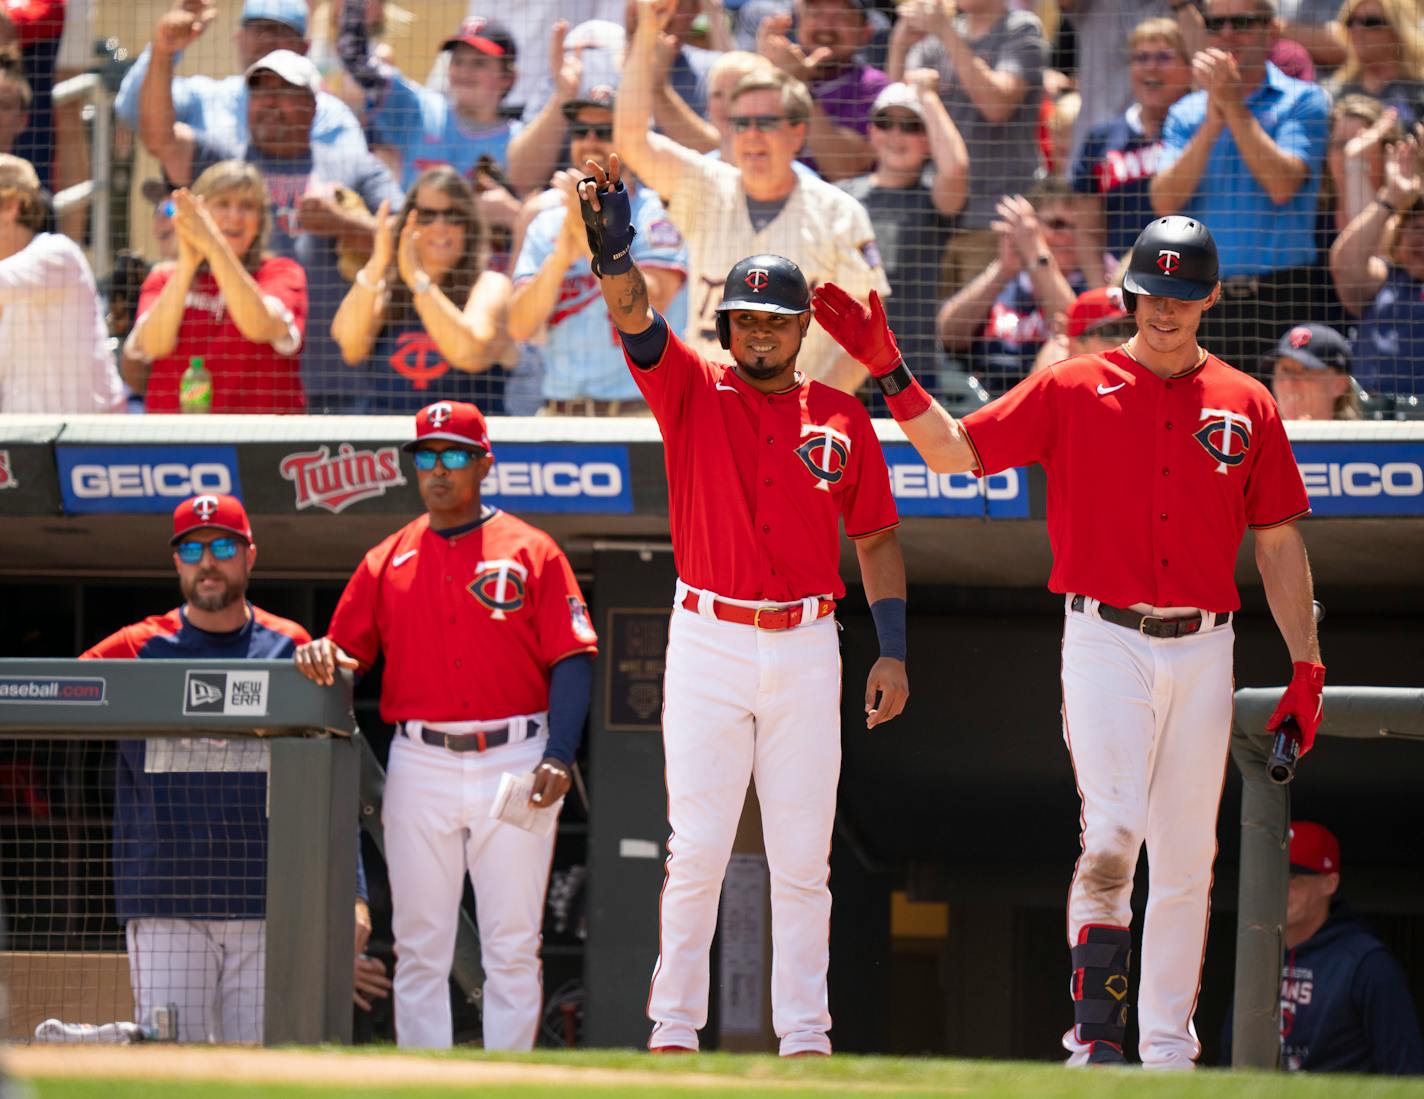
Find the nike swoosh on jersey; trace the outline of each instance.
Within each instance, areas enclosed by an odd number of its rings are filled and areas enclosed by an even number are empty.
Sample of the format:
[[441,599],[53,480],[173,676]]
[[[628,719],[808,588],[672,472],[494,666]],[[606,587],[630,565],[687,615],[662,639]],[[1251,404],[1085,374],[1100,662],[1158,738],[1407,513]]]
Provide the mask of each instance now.
[[716,382],[715,389],[721,391],[737,392],[736,388],[732,386]]
[[392,568],[398,568],[406,561],[417,554],[419,550],[412,550],[396,555],[392,559]]
[[1104,386],[1101,382],[1096,386],[1098,395],[1106,395],[1116,391],[1124,387],[1127,383],[1123,382],[1113,386]]

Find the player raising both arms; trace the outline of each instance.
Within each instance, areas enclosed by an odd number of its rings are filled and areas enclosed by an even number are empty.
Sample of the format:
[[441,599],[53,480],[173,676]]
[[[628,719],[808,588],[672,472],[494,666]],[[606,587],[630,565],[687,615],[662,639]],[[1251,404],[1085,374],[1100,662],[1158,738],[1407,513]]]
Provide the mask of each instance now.
[[840,661],[833,612],[845,589],[839,575],[839,525],[853,538],[882,653],[866,686],[867,727],[898,715],[909,693],[905,669],[905,579],[887,467],[868,415],[857,399],[802,376],[796,364],[810,320],[810,292],[799,267],[779,255],[753,255],[731,266],[716,319],[720,341],[736,364],[712,363],[688,347],[650,306],[647,286],[629,251],[633,234],[629,199],[614,153],[607,174],[590,160],[593,177],[578,185],[593,265],[634,379],[657,419],[665,444],[672,541],[679,578],[669,632],[664,690],[663,726],[671,835],[661,907],[660,951],[649,998],[653,1051],[693,1050],[707,1018],[710,952],[720,888],[750,779],[755,779],[770,873],[773,941],[772,1016],[782,1055],[828,1054],[829,853],[840,761]]
[[1143,929],[1139,1054],[1147,1066],[1190,1068],[1201,1051],[1192,1022],[1205,944],[1216,822],[1232,718],[1232,614],[1240,606],[1233,570],[1245,526],[1255,530],[1255,555],[1269,604],[1295,666],[1291,684],[1267,727],[1293,716],[1307,751],[1319,726],[1324,675],[1312,613],[1312,584],[1304,545],[1294,522],[1309,512],[1306,493],[1274,402],[1265,388],[1197,345],[1197,327],[1220,294],[1215,243],[1202,223],[1173,215],[1151,223],[1138,237],[1124,284],[1124,304],[1135,319],[1138,333],[1117,349],[1074,357],[1039,371],[1001,398],[958,422],[933,401],[906,369],[876,299],[866,308],[831,284],[815,291],[816,319],[872,372],[909,439],[935,472],[972,471],[980,476],[1036,462],[1047,470],[1049,534],[1055,560],[1048,587],[1066,597],[1062,677],[1064,731],[1082,800],[1081,851],[1069,895],[1068,932],[1073,968],[1074,1026],[1062,1039],[1073,1064],[1122,1062],[1126,1021],[1132,885],[1140,847],[1147,843],[1151,881]]

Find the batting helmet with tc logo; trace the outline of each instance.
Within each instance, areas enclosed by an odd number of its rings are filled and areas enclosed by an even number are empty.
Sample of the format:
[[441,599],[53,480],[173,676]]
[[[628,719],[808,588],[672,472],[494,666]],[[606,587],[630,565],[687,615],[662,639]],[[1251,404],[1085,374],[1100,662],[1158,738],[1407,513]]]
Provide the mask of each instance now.
[[721,346],[730,350],[731,336],[728,311],[747,310],[793,315],[808,312],[811,307],[810,290],[804,275],[795,263],[783,257],[771,254],[759,254],[741,260],[732,267],[725,281],[722,299],[717,308],[716,328]]
[[1219,263],[1216,245],[1207,227],[1198,220],[1172,214],[1151,222],[1141,233],[1135,242],[1122,284],[1124,303],[1129,312],[1135,311],[1135,294],[1197,302],[1209,296],[1219,280]]

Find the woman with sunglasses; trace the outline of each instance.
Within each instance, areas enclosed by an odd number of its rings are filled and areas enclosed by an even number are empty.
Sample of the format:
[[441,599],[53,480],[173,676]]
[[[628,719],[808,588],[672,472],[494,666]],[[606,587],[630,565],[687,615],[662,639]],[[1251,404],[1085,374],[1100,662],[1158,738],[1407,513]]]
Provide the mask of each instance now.
[[438,399],[471,401],[494,414],[502,414],[506,372],[500,361],[510,348],[505,326],[511,284],[505,275],[486,269],[484,231],[471,185],[454,168],[444,165],[428,169],[417,178],[398,216],[393,217],[386,202],[379,208],[372,254],[345,297],[331,327],[345,364],[365,370],[363,411],[370,413],[414,412]]
[[146,412],[177,413],[180,381],[193,356],[201,356],[212,379],[212,413],[301,413],[307,406],[300,373],[308,299],[306,271],[293,259],[269,254],[264,250],[271,224],[271,205],[267,186],[259,169],[243,160],[225,160],[206,169],[189,188],[176,190],[170,199],[178,246],[177,261],[158,265],[146,279],[139,297],[138,317],[126,341],[122,364],[126,382],[145,397]]
[[1417,0],[1347,0],[1341,7],[1339,19],[1346,32],[1347,58],[1328,87],[1337,102],[1346,95],[1363,94],[1372,96],[1398,112],[1401,124],[1407,129],[1424,120],[1424,38],[1420,35],[1424,14]]

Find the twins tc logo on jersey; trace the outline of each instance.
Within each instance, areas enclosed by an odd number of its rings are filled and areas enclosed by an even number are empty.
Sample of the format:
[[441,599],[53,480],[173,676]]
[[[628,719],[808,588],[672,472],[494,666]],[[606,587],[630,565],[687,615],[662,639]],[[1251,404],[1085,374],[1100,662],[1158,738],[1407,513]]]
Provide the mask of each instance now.
[[1201,419],[1208,422],[1195,433],[1194,437],[1217,463],[1216,473],[1226,475],[1230,467],[1235,467],[1243,462],[1251,442],[1252,422],[1246,415],[1230,410],[1202,408]]
[[1173,275],[1180,265],[1181,254],[1178,250],[1163,249],[1158,252],[1157,265],[1162,272],[1167,275]]
[[479,562],[474,579],[467,586],[467,591],[491,611],[491,620],[501,621],[524,606],[528,576],[528,569],[518,562],[511,560],[488,560]]
[[217,512],[219,505],[218,499],[211,495],[202,495],[195,499],[193,506],[193,511],[199,519],[205,522],[211,519]]
[[802,424],[800,436],[807,439],[796,450],[797,455],[817,480],[816,489],[829,492],[830,486],[841,481],[849,462],[851,441],[847,435],[828,425]]

